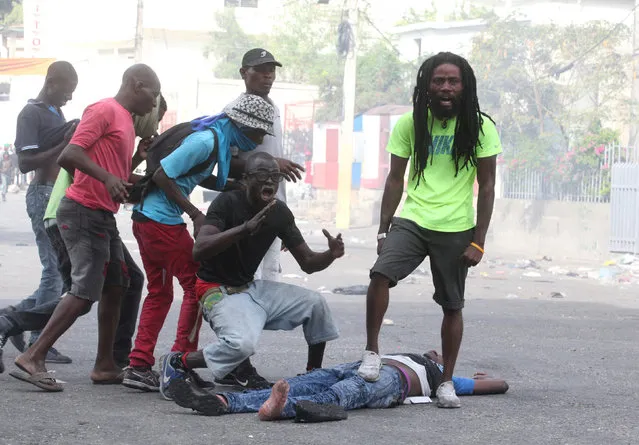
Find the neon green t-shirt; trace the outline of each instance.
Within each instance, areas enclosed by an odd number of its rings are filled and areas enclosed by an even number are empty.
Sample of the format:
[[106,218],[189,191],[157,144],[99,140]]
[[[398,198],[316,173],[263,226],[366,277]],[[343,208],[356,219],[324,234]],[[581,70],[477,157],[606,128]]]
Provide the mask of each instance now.
[[43,220],[55,219],[56,217],[57,210],[66,191],[73,182],[73,178],[65,169],[61,168],[53,188],[44,216]]
[[[475,227],[475,219],[473,201],[473,187],[476,176],[476,167],[461,168],[455,177],[455,164],[451,154],[456,122],[455,118],[448,120],[446,128],[442,128],[441,121],[435,119],[432,128],[432,146],[423,178],[416,189],[417,180],[412,159],[414,143],[414,129],[412,111],[400,117],[393,129],[387,148],[388,152],[402,158],[409,158],[410,169],[408,182],[407,197],[400,216],[410,220],[427,229],[443,232],[462,232]],[[482,129],[476,149],[478,158],[491,157],[503,152],[495,124],[484,116]]]

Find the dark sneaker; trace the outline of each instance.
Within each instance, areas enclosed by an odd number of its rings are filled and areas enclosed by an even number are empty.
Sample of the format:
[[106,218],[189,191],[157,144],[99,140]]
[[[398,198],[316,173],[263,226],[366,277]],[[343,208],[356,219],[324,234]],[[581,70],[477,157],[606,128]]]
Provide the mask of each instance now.
[[159,374],[153,371],[150,367],[145,368],[129,366],[124,371],[124,373],[122,385],[126,386],[126,387],[140,390],[148,392],[156,392],[160,390],[159,378]]
[[15,311],[15,308],[12,306],[7,306],[7,307],[0,309],[0,316]]
[[186,371],[187,375],[187,379],[188,379],[199,388],[207,390],[213,389],[216,387],[215,383],[204,379],[195,371],[190,369]]
[[[56,349],[52,347],[48,351],[46,356],[45,363],[66,364],[72,364],[72,359],[66,355],[62,354]],[[12,337],[12,343],[14,337]]]
[[170,382],[168,390],[176,403],[181,407],[188,408],[207,416],[219,416],[228,412],[228,408],[217,395],[196,387],[193,383],[187,380],[175,379]]
[[13,345],[18,351],[22,353],[25,352],[26,348],[26,343],[24,337],[24,333],[23,333],[10,337],[10,340]]
[[180,362],[181,360],[181,353],[175,352],[171,352],[160,357],[160,368],[159,391],[163,398],[169,401],[173,400],[168,389],[171,382],[176,379],[182,380],[186,378],[186,374]]
[[7,341],[7,337],[0,333],[0,374],[4,372],[5,368],[3,361],[3,349]]
[[215,383],[220,385],[237,386],[247,389],[269,389],[274,385],[258,374],[255,368],[249,363],[243,362],[233,371],[220,379],[215,379]]
[[313,423],[344,420],[347,419],[347,413],[343,407],[331,404],[320,404],[310,401],[298,401],[295,406],[296,415],[294,421],[297,423]]
[[[0,312],[0,334],[5,334],[9,333],[9,331],[13,329],[13,322],[9,318],[4,315],[13,311],[13,308],[11,307],[4,309]],[[24,333],[19,334],[14,336],[8,337],[5,335],[5,345],[7,340],[9,339],[16,349],[22,353],[25,349]]]

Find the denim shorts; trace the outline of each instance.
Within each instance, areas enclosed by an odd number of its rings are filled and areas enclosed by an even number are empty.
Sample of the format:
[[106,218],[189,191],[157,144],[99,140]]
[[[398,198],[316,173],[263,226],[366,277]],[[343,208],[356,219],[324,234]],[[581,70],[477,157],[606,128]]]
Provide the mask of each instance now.
[[104,286],[129,287],[129,276],[124,257],[123,247],[114,216],[110,211],[90,209],[66,197],[61,202],[57,212],[57,221],[59,230],[68,252],[71,265],[71,288],[69,293],[77,297],[94,302],[99,301]]

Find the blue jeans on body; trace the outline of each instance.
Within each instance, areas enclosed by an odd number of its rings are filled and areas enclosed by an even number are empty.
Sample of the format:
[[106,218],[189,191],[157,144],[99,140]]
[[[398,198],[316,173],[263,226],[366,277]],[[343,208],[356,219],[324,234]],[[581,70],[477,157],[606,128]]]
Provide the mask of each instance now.
[[[287,418],[295,417],[295,403],[305,400],[321,404],[332,404],[341,406],[346,410],[365,408],[378,409],[395,407],[403,402],[403,384],[398,370],[390,366],[383,366],[380,372],[380,379],[375,382],[367,382],[357,374],[360,362],[337,365],[333,368],[317,369],[310,372],[287,380],[290,387],[287,402],[281,416]],[[247,391],[238,393],[222,393],[227,400],[230,413],[242,413],[257,412],[270,395],[272,390]]]
[[339,337],[339,331],[333,321],[329,306],[323,296],[317,292],[297,286],[265,280],[257,280],[250,283],[246,289],[241,292],[229,294],[224,286],[215,303],[209,304],[203,303],[203,317],[211,326],[217,337],[217,341],[206,346],[203,351],[207,366],[215,378],[222,378],[254,353],[260,336],[263,330],[292,330],[301,325],[308,346],[333,340]]
[[[52,185],[37,184],[33,182],[28,187],[26,198],[27,211],[34,232],[40,260],[43,268],[39,286],[34,293],[13,307],[20,311],[26,311],[36,306],[55,301],[60,298],[63,284],[58,268],[58,263],[56,253],[46,232],[43,219],[52,190]],[[31,334],[30,344],[34,342],[39,335],[39,330]]]

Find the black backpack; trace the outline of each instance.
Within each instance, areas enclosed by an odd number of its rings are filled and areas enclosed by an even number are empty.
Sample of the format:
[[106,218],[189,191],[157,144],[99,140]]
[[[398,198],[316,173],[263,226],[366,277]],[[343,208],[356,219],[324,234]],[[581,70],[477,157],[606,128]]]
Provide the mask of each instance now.
[[[196,132],[192,127],[191,122],[184,122],[172,127],[158,136],[147,150],[146,169],[145,176],[130,189],[128,203],[139,203],[143,206],[144,199],[156,186],[152,179],[153,175],[161,165],[160,161],[177,149],[188,136]],[[201,172],[208,168],[217,158],[218,142],[218,138],[216,132],[210,128],[208,129],[199,131],[212,131],[214,142],[213,149],[209,157],[204,161],[193,167],[187,172],[179,177],[187,177]]]

